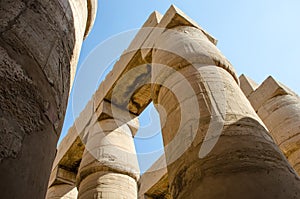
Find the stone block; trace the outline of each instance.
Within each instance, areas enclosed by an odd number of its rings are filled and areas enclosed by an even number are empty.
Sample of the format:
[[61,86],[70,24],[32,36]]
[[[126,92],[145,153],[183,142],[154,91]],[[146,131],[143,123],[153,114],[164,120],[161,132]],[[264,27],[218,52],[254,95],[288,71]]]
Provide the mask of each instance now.
[[240,82],[240,86],[243,92],[246,96],[246,97],[250,97],[248,96],[253,93],[258,87],[258,85],[255,81],[248,77],[243,74],[239,77]]
[[274,79],[273,77],[269,76],[248,98],[251,103],[253,107],[256,111],[263,105],[263,103],[272,98],[281,95],[295,95],[291,90],[287,88],[283,85]]
[[168,184],[168,178],[167,167],[164,153],[146,172],[142,175],[138,183],[139,183],[140,187],[139,186],[138,198],[140,199],[144,199],[148,197],[151,198],[168,198],[167,195],[169,195]]
[[52,171],[50,176],[49,183],[48,187],[49,187],[53,186],[57,184],[61,184],[63,183],[75,186],[76,178],[76,173],[69,171],[60,167],[61,166],[55,166],[57,167],[53,170]]
[[91,100],[89,100],[89,101],[83,110],[80,114],[78,118],[77,117],[74,123],[78,134],[81,134],[83,131],[87,126],[91,120],[94,113],[94,102],[93,96]]

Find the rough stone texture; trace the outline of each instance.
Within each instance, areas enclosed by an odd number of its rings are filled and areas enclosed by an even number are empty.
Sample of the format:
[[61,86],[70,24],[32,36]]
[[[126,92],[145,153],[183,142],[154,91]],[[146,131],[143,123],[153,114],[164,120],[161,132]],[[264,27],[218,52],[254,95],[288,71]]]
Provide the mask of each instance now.
[[6,198],[44,198],[52,163],[54,158],[56,145],[62,126],[71,84],[75,71],[80,48],[86,27],[87,15],[87,2],[72,0],[68,1],[12,0],[2,0],[0,4],[0,105],[0,175],[1,181],[0,185],[1,197]]
[[[299,176],[300,172],[300,104],[300,98],[296,94],[280,83],[271,77],[269,77],[253,92],[248,96],[249,101],[250,101],[258,114],[269,130],[274,140],[283,152]],[[243,89],[246,85],[241,84]]]
[[[164,87],[154,86],[153,90],[154,102],[162,106],[167,114],[165,124],[162,128],[171,196],[175,198],[242,198],[290,198],[297,198],[300,193],[300,180],[283,155],[268,134],[267,130],[240,89],[235,78],[231,75],[230,64],[200,30],[192,27],[180,26],[166,31],[156,40],[153,55],[153,68],[152,76],[154,82],[163,83]],[[210,146],[216,144],[206,156],[201,157],[200,150],[201,145]],[[188,89],[185,83],[186,79],[196,95],[186,95]],[[177,72],[166,70],[159,65],[173,67]],[[218,125],[223,125],[220,137],[216,132]],[[221,115],[215,115],[214,106],[220,111]],[[211,128],[215,128],[212,134],[206,137]],[[178,73],[182,74],[184,78],[175,78]],[[197,112],[201,113],[198,119]],[[214,123],[215,127],[210,127]]]
[[[118,124],[127,123],[132,133],[136,133],[136,129],[138,126],[137,119],[134,119],[138,116],[132,113],[136,111],[140,112],[151,102],[150,91],[150,86],[144,87],[145,92],[141,95],[137,99],[133,105],[128,105],[121,101],[121,104],[125,104],[125,110],[118,107],[123,106],[117,103],[115,104],[110,103],[113,87],[124,73],[132,68],[136,62],[137,56],[141,56],[139,51],[142,44],[153,29],[150,27],[156,26],[162,16],[162,15],[157,12],[153,12],[143,26],[145,29],[140,30],[135,38],[114,67],[114,72],[109,73],[106,78],[101,84],[96,92],[77,119],[75,121],[74,125],[69,129],[68,133],[59,146],[57,150],[57,154],[54,161],[52,169],[52,175],[56,176],[55,168],[62,167],[72,172],[77,173],[79,165],[81,161],[83,152],[85,148],[84,145],[86,141],[86,136],[89,130],[93,126],[96,121],[101,120],[114,118],[119,120]],[[127,79],[127,82],[117,83],[120,85],[129,85],[129,82],[134,81],[139,76],[133,76],[132,79]],[[144,82],[150,81],[150,73],[145,76],[145,80],[138,79]],[[125,90],[119,89],[118,90],[122,96],[126,96],[126,87]],[[50,179],[49,186],[54,182],[58,179]],[[134,104],[138,104],[138,110],[136,107]],[[136,94],[141,93],[141,89]],[[130,112],[127,112],[129,108]]]
[[78,181],[79,193],[78,198],[82,199],[95,198],[137,198],[137,181],[139,178],[139,169],[131,129],[125,124],[119,127],[113,119],[106,119],[98,122],[91,128],[88,135],[85,149],[79,169],[78,176]]
[[[155,11],[144,24],[144,29],[140,31],[100,86],[59,147],[52,173],[53,177],[49,184],[50,189],[61,183],[67,182],[74,186],[73,173],[77,175],[77,185],[79,189],[79,198],[159,198],[298,198],[300,194],[299,179],[268,133],[268,131],[239,87],[239,79],[230,63],[215,46],[217,41],[196,23],[172,5],[163,17]],[[161,120],[166,156],[166,168],[156,169],[162,162],[153,165],[152,170],[146,173],[139,182],[139,192],[137,196],[138,169],[132,137],[137,126],[137,117],[153,99],[157,106]],[[247,84],[247,95],[253,93],[257,85],[245,77],[241,86]],[[261,103],[261,98],[254,100],[254,108]],[[276,93],[282,94],[287,91],[274,89]],[[274,90],[266,90],[264,94],[271,95]]]

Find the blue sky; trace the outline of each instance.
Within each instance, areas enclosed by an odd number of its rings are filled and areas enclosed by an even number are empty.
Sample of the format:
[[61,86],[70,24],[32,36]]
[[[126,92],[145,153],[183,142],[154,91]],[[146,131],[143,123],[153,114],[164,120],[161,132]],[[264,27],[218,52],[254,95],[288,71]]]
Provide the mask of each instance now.
[[[243,73],[250,77],[260,84],[267,76],[271,75],[286,85],[299,94],[300,90],[299,84],[300,80],[300,65],[299,61],[300,55],[300,1],[296,0],[253,0],[249,1],[233,0],[222,1],[216,0],[203,1],[201,0],[177,1],[165,0],[99,0],[97,17],[93,28],[88,38],[84,41],[77,71],[79,75],[81,65],[92,50],[98,45],[123,32],[139,28],[153,11],[156,10],[163,14],[169,8],[171,4],[175,5],[193,19],[211,34],[218,39],[218,47],[231,62],[235,68],[239,75]],[[151,105],[143,114],[140,120],[142,129],[148,132],[153,131],[149,139],[136,139],[136,147],[139,154],[150,152],[154,150],[161,149],[161,136],[159,133],[159,124],[158,115]],[[90,85],[80,85],[76,89],[81,92],[79,104],[76,104],[76,113],[72,110],[73,97],[71,93],[64,126],[61,137],[65,136],[68,129],[73,123],[74,119],[90,98],[96,87],[90,88]],[[161,151],[150,157],[141,155],[141,170],[145,170],[161,152]],[[90,74],[88,73],[83,75],[88,79]],[[115,50],[108,47],[107,52]],[[108,66],[98,66],[106,68]],[[152,128],[149,128],[150,123]]]

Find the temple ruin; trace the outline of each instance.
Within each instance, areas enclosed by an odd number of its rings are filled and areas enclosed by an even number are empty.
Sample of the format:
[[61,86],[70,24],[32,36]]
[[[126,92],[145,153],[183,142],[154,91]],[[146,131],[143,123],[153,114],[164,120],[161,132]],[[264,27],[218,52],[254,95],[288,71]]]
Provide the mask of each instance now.
[[[173,5],[163,15],[157,12],[152,13],[96,91],[54,153],[62,126],[69,92],[75,72],[82,41],[89,31],[93,23],[97,6],[95,1],[62,0],[36,4],[18,2],[18,13],[5,13],[8,19],[13,15],[16,19],[6,22],[1,35],[1,54],[4,59],[1,64],[0,76],[5,78],[1,83],[1,95],[8,98],[0,98],[1,150],[1,192],[5,198],[41,198],[52,199],[63,198],[74,199],[107,198],[146,199],[169,198],[228,198],[233,199],[246,198],[300,198],[300,149],[300,99],[294,92],[270,76],[260,85],[244,75],[239,77],[231,64],[216,46],[218,41],[194,21]],[[133,139],[139,127],[139,116],[152,101],[160,116],[165,154],[158,159],[142,176],[140,173]],[[20,35],[19,26],[25,26],[28,19],[40,25],[48,23],[56,27],[55,31],[36,32],[32,27],[23,28],[27,34]],[[30,135],[23,142],[17,141],[26,135]],[[38,15],[42,22],[35,21],[34,15]],[[3,6],[13,6],[6,2]],[[41,42],[46,45],[36,46]],[[38,134],[30,133],[37,130]]]

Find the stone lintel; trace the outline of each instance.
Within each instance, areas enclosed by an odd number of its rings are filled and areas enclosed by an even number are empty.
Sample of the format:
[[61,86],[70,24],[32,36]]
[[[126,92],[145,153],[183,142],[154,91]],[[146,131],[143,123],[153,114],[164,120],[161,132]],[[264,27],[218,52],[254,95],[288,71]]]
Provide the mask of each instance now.
[[168,183],[168,176],[165,155],[162,155],[146,172],[142,175],[139,181],[140,186],[138,196],[139,199],[150,198],[169,198]]
[[74,124],[69,130],[67,134],[58,147],[56,156],[53,164],[52,171],[52,172],[58,167],[69,168],[67,169],[76,173],[82,157],[83,152],[85,147],[80,138],[76,128]]
[[[172,5],[163,17],[159,12],[153,12],[134,38],[129,47],[125,50],[120,58],[114,66],[113,70],[107,75],[105,79],[100,85],[95,95],[95,101],[94,110],[96,110],[103,99],[110,101],[114,104],[137,115],[141,113],[151,101],[150,76],[151,72],[147,66],[148,60],[147,56],[152,49],[157,36],[166,28],[171,28],[174,26],[190,26],[195,27],[201,30],[214,45],[218,42],[195,22],[187,16],[179,9]],[[130,69],[137,68],[135,72],[130,73]],[[131,95],[129,99],[127,94]],[[136,80],[138,80],[138,84],[136,84]],[[117,93],[118,96],[114,97]],[[139,91],[134,93],[133,91]]]
[[258,87],[259,86],[255,81],[248,77],[243,74],[239,77],[240,83],[240,87],[243,92],[246,96],[247,97],[249,97]]
[[110,96],[115,85],[125,72],[126,72],[130,69],[136,65],[139,65],[144,60],[140,60],[141,56],[139,55],[141,47],[143,43],[149,35],[154,27],[156,26],[162,17],[162,15],[155,11],[149,17],[137,34],[131,43],[129,47],[125,50],[120,58],[115,64],[112,71],[107,75],[105,79],[100,85],[97,90],[95,94],[94,109],[95,111],[103,100],[104,99],[111,101]]
[[50,187],[59,184],[67,184],[72,185],[74,186],[76,182],[76,173],[72,172],[60,167],[61,166],[56,166],[54,170],[52,170],[49,181],[48,187]]
[[173,5],[171,5],[171,6],[164,15],[160,21],[156,26],[156,27],[155,31],[153,31],[144,43],[142,47],[142,57],[145,58],[151,52],[157,37],[166,29],[170,29],[176,26],[189,26],[197,28],[201,30],[211,42],[215,45],[217,44],[217,40],[193,20],[181,11],[180,9]]
[[92,98],[87,104],[84,109],[76,119],[73,125],[69,129],[67,134],[64,138],[59,145],[57,149],[57,153],[53,164],[52,170],[53,170],[58,166],[56,165],[61,165],[66,168],[68,168],[72,170],[76,169],[76,165],[80,162],[84,149],[84,145],[82,142],[81,138],[82,138],[86,128],[88,127],[92,119],[94,113],[93,102],[93,96]]
[[57,151],[55,159],[53,163],[53,165],[52,170],[56,169],[55,168],[59,163],[59,162],[62,158],[64,156],[74,143],[76,139],[78,136],[77,131],[75,125],[74,125],[70,127],[67,134],[64,138],[60,143],[57,149]]
[[265,102],[274,97],[282,95],[296,95],[295,93],[279,82],[274,79],[273,77],[269,76],[255,91],[250,94],[248,98],[250,102],[255,110],[255,111],[259,111],[258,110]]
[[[187,16],[179,9],[172,5],[168,10],[164,16],[163,16],[157,12],[152,13],[137,34],[127,49],[123,53],[119,60],[115,64],[113,70],[108,74],[95,93],[94,110],[96,110],[103,99],[110,101],[114,104],[135,114],[138,115],[144,110],[151,101],[150,82],[151,67],[146,67],[149,60],[148,56],[152,49],[157,36],[162,33],[165,28],[171,28],[175,26],[191,26],[201,30],[214,45],[218,42],[216,40],[194,21]],[[137,68],[134,72],[130,73],[131,70]],[[128,92],[130,96],[128,98]],[[139,92],[132,92],[137,91]]]
[[87,127],[91,120],[94,113],[94,96],[92,96],[92,97],[88,102],[83,110],[80,114],[76,119],[74,123],[74,124],[76,128],[77,133],[79,134],[83,133],[84,129]]
[[[79,136],[83,134],[87,131],[89,125],[97,120],[112,116],[111,106],[120,107],[120,111],[130,115],[131,120],[120,118],[116,118],[129,124],[132,132],[136,132],[137,126],[137,117],[151,101],[150,85],[145,84],[149,81],[151,72],[148,71],[147,60],[147,52],[151,51],[158,32],[154,28],[172,28],[172,26],[185,25],[191,26],[200,29],[214,45],[218,42],[195,22],[174,6],[171,6],[164,16],[163,16],[157,12],[153,12],[133,40],[128,48],[123,53],[119,60],[114,66],[113,70],[106,76],[105,80],[101,83],[93,97],[88,103],[80,115],[76,120],[74,125],[70,129],[67,135],[59,145],[56,158],[53,165],[53,170],[59,165],[68,168],[77,172],[78,167],[81,160],[84,149],[84,146]],[[113,102],[114,106],[110,102],[114,94],[114,90],[119,80],[122,82],[117,85],[121,85],[116,92],[119,96],[116,99],[123,99],[128,89],[134,90],[139,89],[131,96],[132,102],[120,101]],[[126,76],[130,70],[145,63],[145,67],[140,67],[135,71],[136,75]],[[134,89],[125,86],[128,85],[133,85],[137,86]],[[138,78],[140,85],[136,85],[135,82]],[[129,80],[132,84],[127,84]],[[113,114],[115,117],[120,115]]]

